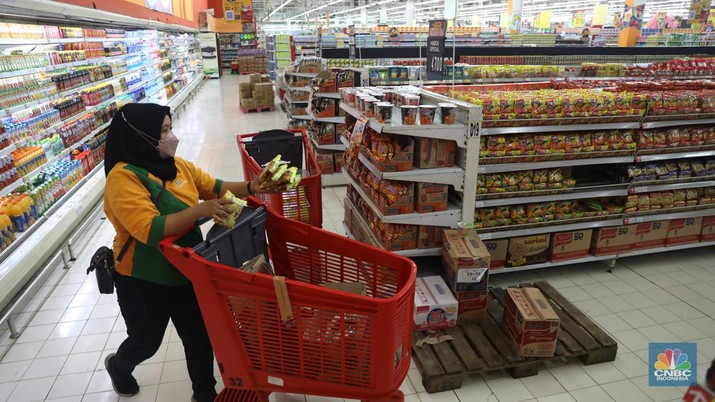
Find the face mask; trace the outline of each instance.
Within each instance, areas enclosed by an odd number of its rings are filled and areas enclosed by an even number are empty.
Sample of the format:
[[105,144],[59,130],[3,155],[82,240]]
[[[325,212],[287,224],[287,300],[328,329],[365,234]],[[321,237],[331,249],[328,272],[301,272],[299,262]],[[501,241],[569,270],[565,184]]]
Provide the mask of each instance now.
[[162,159],[167,159],[175,156],[179,142],[179,139],[174,135],[172,131],[169,131],[168,135],[164,138],[159,141],[157,148],[159,152]]

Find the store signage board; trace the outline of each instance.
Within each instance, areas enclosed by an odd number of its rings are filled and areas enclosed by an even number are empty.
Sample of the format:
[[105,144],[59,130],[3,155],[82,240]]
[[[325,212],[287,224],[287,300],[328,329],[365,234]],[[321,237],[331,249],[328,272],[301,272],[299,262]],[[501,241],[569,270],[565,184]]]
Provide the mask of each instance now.
[[438,20],[429,20],[429,32],[427,40],[428,44],[427,53],[427,75],[429,80],[437,80],[441,78],[444,65],[445,43],[447,28],[447,19],[442,19]]

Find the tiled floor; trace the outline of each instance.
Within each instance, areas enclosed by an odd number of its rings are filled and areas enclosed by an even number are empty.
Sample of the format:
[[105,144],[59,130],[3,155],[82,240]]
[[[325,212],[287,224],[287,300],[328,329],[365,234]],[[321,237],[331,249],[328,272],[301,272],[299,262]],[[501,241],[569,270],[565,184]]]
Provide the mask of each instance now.
[[[515,380],[502,372],[471,378],[458,391],[435,394],[425,394],[418,370],[413,367],[402,387],[408,402],[624,401],[629,402],[679,400],[685,390],[676,388],[652,388],[647,385],[647,350],[649,342],[693,341],[698,343],[699,375],[702,379],[715,351],[715,252],[710,248],[621,260],[613,273],[608,273],[603,265],[587,264],[541,271],[495,275],[491,279],[492,285],[501,286],[544,279],[551,283],[619,341],[619,352],[615,362],[586,367],[578,363],[548,364],[538,376]],[[41,298],[29,304],[31,308],[40,308],[22,334],[0,361],[0,402],[51,401],[75,402],[124,401],[188,402],[191,394],[182,346],[174,330],[170,328],[158,353],[134,372],[142,388],[134,398],[120,398],[113,392],[102,363],[105,356],[114,351],[124,337],[124,326],[114,296],[98,296],[94,279],[84,273],[93,249],[111,243],[112,227],[104,222],[93,227],[91,239],[57,287],[45,287],[39,293],[39,297],[50,296],[40,306]],[[234,135],[264,129],[285,127],[285,117],[279,112],[242,115],[238,110],[237,98],[238,77],[227,76],[218,81],[209,81],[187,110],[175,123],[175,132],[182,139],[178,152],[213,174],[226,180],[240,180],[242,176]],[[325,229],[342,232],[342,200],[345,195],[345,188],[323,189]],[[273,401],[341,401],[336,399],[283,394],[271,396]],[[0,339],[0,355],[10,342],[6,336]],[[19,321],[30,319],[28,312]]]

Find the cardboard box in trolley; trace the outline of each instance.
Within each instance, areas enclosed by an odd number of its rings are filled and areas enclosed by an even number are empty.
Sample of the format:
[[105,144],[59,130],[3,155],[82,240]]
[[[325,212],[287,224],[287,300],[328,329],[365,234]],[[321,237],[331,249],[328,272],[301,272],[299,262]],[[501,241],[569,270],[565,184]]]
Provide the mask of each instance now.
[[591,252],[594,256],[599,256],[617,254],[622,252],[631,251],[635,242],[635,233],[636,225],[625,225],[616,227],[600,228],[595,231],[592,237]]
[[442,256],[449,284],[455,292],[470,291],[485,291],[488,287],[488,273],[490,262],[490,255],[485,246],[476,233],[472,232],[463,234],[460,230],[443,230],[443,239]]
[[589,255],[592,233],[592,229],[588,229],[586,230],[580,230],[569,232],[555,233],[552,239],[552,243],[550,251],[550,261],[555,262],[563,261],[585,257],[585,256]]
[[440,276],[416,278],[416,283],[414,300],[415,304],[414,317],[414,326],[416,330],[431,330],[448,328],[456,326],[458,314],[458,303],[450,290],[444,281]]
[[633,246],[633,250],[637,250],[660,247],[665,247],[666,239],[668,233],[669,221],[658,221],[656,222],[651,222],[636,224],[635,237]]
[[509,239],[496,239],[494,240],[483,240],[483,242],[490,254],[490,270],[500,269],[505,267],[506,263],[506,258],[508,246]]
[[699,241],[703,224],[703,217],[695,217],[693,218],[674,219],[669,221],[667,237],[666,238],[666,246],[677,245],[682,244],[695,243]]
[[715,241],[715,216],[708,216],[703,218],[702,228],[701,232],[700,241],[703,242]]
[[505,301],[503,321],[509,335],[516,346],[518,357],[550,357],[554,355],[560,326],[560,319],[538,288],[508,288]]

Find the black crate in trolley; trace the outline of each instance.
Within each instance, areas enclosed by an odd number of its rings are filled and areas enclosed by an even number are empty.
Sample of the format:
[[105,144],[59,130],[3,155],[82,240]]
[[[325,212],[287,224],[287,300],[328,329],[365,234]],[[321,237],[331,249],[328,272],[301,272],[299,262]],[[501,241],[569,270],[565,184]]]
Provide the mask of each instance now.
[[[244,210],[236,226],[230,230],[216,226],[209,231],[206,241],[193,248],[184,248],[173,243],[179,236],[164,239],[159,246],[162,253],[192,282],[216,356],[225,386],[217,401],[246,402],[267,402],[270,392],[283,392],[377,401],[404,401],[399,388],[409,369],[411,357],[412,317],[416,267],[411,260],[284,217],[250,198],[252,207]],[[251,273],[235,268],[261,254],[269,257],[277,276],[261,273]],[[325,288],[325,283],[363,283],[366,295],[349,293]]]
[[302,169],[302,180],[296,189],[280,194],[257,194],[256,198],[283,215],[289,218],[321,228],[323,219],[322,211],[321,171],[314,154],[310,148],[307,135],[304,130],[272,130],[264,132],[251,134],[240,134],[236,137],[242,160],[244,178],[248,181],[253,180],[261,172],[261,167],[273,159],[276,155],[280,154],[283,160]]

